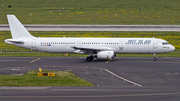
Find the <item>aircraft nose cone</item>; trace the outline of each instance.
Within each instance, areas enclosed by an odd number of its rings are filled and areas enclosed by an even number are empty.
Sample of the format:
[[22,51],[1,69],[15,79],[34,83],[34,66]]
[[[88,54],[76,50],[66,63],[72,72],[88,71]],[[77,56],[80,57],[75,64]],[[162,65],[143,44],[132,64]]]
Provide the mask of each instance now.
[[175,47],[173,46],[171,46],[171,50],[174,51],[175,49]]

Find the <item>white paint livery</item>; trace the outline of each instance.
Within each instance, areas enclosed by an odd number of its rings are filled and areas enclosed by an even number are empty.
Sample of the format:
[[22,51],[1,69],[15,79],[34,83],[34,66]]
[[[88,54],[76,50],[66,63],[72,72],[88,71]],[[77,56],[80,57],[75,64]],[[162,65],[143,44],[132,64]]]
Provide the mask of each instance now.
[[161,39],[153,38],[63,38],[38,38],[31,35],[19,21],[14,15],[7,15],[8,20],[11,31],[12,39],[7,39],[3,42],[13,45],[33,50],[44,51],[42,52],[62,53],[74,53],[85,54],[89,54],[89,55],[86,60],[91,62],[94,58],[111,59],[115,57],[117,53],[140,53],[145,54],[149,53],[150,54],[154,54],[154,61],[158,60],[157,59],[155,55],[157,53],[166,53],[171,52],[175,50],[175,47],[171,45],[166,41]]

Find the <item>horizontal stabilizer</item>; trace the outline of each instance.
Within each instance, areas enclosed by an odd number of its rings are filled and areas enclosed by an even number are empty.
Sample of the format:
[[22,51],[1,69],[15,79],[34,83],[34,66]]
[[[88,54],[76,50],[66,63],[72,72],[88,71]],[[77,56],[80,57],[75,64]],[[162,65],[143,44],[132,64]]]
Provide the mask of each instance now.
[[24,41],[17,40],[11,39],[7,39],[3,42],[10,44],[24,44]]

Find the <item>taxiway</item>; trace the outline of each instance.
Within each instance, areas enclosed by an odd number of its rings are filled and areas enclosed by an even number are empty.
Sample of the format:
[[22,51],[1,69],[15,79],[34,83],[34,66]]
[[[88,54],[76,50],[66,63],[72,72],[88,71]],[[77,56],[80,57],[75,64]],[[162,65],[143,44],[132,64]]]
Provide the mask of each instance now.
[[45,70],[51,70],[72,71],[75,75],[80,77],[96,85],[95,87],[0,87],[0,100],[14,100],[23,101],[24,99],[29,100],[35,100],[35,101],[39,99],[44,100],[60,100],[67,101],[74,100],[72,101],[87,100],[87,101],[94,100],[106,101],[109,100],[118,100],[145,101],[178,101],[180,98],[180,57],[162,57],[158,58],[158,61],[153,61],[151,57],[119,57],[111,61],[107,62],[107,60],[98,60],[91,62],[86,62],[85,57],[0,57],[0,75],[21,75],[31,70],[38,70],[39,67]]

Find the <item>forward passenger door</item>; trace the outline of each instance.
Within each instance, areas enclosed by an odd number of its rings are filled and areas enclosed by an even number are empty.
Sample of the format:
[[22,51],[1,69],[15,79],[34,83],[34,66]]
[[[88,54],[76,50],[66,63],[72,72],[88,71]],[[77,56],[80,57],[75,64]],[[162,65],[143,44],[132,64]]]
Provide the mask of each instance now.
[[153,49],[158,49],[158,40],[154,39],[153,42]]

